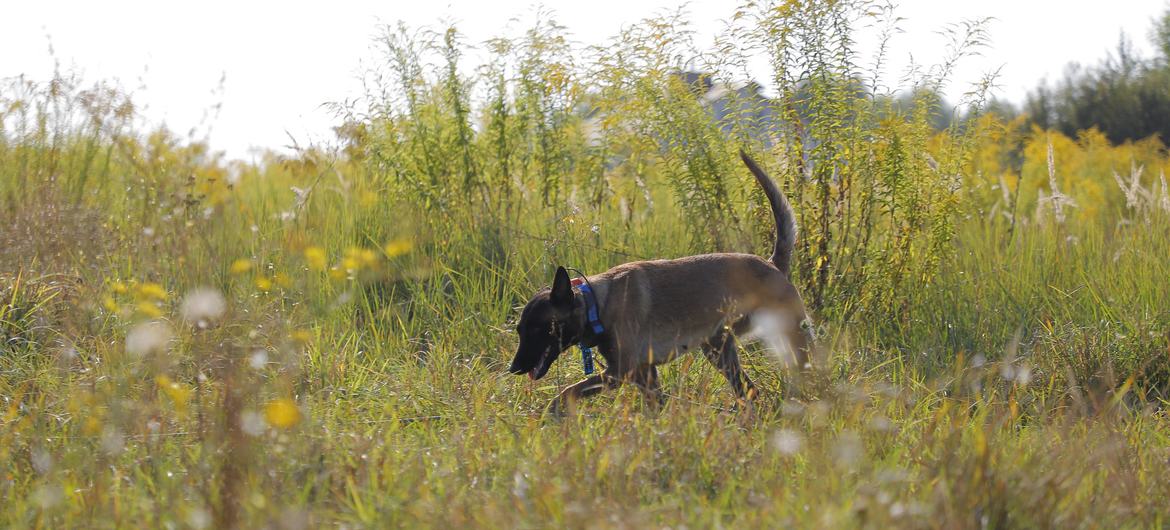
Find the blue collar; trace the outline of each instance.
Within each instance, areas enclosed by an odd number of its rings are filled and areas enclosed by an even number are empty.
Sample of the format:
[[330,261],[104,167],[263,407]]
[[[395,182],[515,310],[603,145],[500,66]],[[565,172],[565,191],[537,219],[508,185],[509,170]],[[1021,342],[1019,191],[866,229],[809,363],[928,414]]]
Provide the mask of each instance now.
[[588,375],[593,373],[592,347],[600,343],[600,337],[605,331],[599,317],[599,307],[596,296],[588,282],[579,278],[572,281],[573,286],[577,287],[584,297],[588,323],[588,327],[579,345],[582,352],[582,360],[585,373]]

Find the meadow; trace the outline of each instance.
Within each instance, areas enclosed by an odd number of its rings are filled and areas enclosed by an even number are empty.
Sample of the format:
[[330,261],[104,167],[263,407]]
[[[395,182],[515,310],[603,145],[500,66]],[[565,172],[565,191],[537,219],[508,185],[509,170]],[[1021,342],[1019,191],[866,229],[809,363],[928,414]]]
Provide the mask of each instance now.
[[[574,44],[548,14],[527,31],[481,44],[464,42],[456,29],[379,28],[382,69],[370,75],[366,97],[337,103],[339,147],[305,146],[252,163],[227,160],[202,141],[146,124],[119,85],[61,72],[52,80],[6,79],[0,85],[0,499],[0,525],[13,528],[500,527],[1149,528],[1170,525],[1170,357],[1170,200],[1167,147],[1157,138],[1115,145],[1094,129],[1072,137],[984,113],[993,79],[979,80],[953,111],[938,97],[956,65],[990,39],[979,21],[948,27],[940,38],[948,59],[909,75],[903,87],[874,86],[885,57],[856,52],[854,31],[896,38],[896,16],[887,8],[843,2],[744,3],[713,51],[692,43],[681,14],[645,20],[597,46]],[[515,350],[517,309],[564,264],[592,274],[622,262],[714,251],[768,252],[772,227],[768,206],[736,154],[742,147],[766,167],[793,203],[801,230],[793,276],[813,314],[818,344],[813,372],[799,378],[751,346],[743,361],[764,394],[750,407],[737,406],[723,377],[700,356],[685,356],[662,369],[668,404],[655,411],[630,387],[592,399],[564,420],[540,414],[559,389],[583,377],[576,353],[569,352],[537,383],[504,372]],[[776,97],[760,98],[744,82],[750,58],[767,59]],[[724,117],[713,120],[703,84],[727,87]],[[489,57],[469,75],[463,65],[472,46]]]

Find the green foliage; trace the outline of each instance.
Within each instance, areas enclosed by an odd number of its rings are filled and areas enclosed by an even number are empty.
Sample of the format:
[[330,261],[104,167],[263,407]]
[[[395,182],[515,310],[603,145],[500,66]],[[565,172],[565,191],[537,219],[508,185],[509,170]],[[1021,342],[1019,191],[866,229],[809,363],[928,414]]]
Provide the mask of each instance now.
[[[15,79],[0,92],[0,431],[0,527],[465,527],[621,526],[896,527],[1165,527],[1168,481],[1165,356],[1170,343],[1166,185],[1155,179],[1170,162],[1157,141],[1112,146],[1097,132],[1070,138],[985,117],[957,124],[937,96],[954,64],[986,39],[979,24],[954,26],[948,60],[916,78],[902,103],[866,88],[850,31],[873,15],[888,38],[897,20],[890,9],[853,2],[790,2],[742,5],[714,54],[696,51],[679,13],[632,24],[608,43],[582,50],[544,13],[531,30],[487,43],[488,60],[475,71],[464,66],[470,48],[452,28],[438,34],[397,26],[379,35],[386,66],[365,101],[341,105],[343,149],[305,148],[252,165],[224,161],[200,142],[141,129],[128,97],[104,84],[88,89],[65,76],[43,85]],[[556,263],[594,272],[630,260],[770,247],[772,226],[764,198],[734,155],[743,146],[765,164],[792,199],[803,228],[795,278],[817,312],[821,352],[816,369],[800,379],[778,368],[759,350],[745,347],[745,364],[765,396],[737,411],[719,373],[698,356],[685,356],[662,369],[669,402],[661,412],[648,411],[629,387],[581,405],[580,416],[550,422],[537,412],[581,371],[568,353],[539,385],[502,373],[514,349],[516,307],[547,281]],[[771,60],[775,99],[736,83],[751,57]]]

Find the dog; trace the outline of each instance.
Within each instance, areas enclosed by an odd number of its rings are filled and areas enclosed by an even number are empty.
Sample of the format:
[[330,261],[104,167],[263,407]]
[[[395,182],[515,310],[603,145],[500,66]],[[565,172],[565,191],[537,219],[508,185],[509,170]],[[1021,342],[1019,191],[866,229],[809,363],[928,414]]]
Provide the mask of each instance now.
[[[809,367],[810,336],[806,311],[798,290],[790,280],[790,266],[797,230],[791,205],[769,176],[741,149],[740,156],[765,193],[775,220],[776,235],[773,253],[767,260],[755,255],[736,253],[713,253],[668,260],[651,260],[626,263],[574,282],[565,267],[557,267],[552,285],[537,292],[523,308],[517,326],[519,345],[508,372],[539,380],[568,347],[597,348],[606,364],[604,370],[564,389],[545,410],[558,415],[567,412],[578,400],[627,383],[637,384],[647,399],[659,406],[664,402],[656,367],[696,348],[726,377],[739,403],[751,402],[759,393],[742,368],[737,353],[736,336],[759,339],[784,361],[789,359],[802,369]],[[592,370],[586,356],[586,372]]]

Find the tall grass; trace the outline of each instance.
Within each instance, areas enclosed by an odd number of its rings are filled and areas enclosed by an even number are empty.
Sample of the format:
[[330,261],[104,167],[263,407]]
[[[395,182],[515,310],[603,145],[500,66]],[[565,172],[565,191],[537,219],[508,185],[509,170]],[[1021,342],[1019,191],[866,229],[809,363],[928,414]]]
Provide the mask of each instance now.
[[[1113,147],[1091,130],[1074,139],[985,117],[959,120],[939,131],[939,92],[957,62],[987,39],[980,24],[954,27],[948,59],[911,82],[908,107],[864,85],[884,59],[858,57],[853,32],[874,16],[888,38],[897,22],[891,7],[843,2],[742,4],[713,53],[695,45],[679,12],[630,25],[609,42],[583,47],[547,12],[529,30],[482,44],[489,57],[478,69],[465,64],[473,47],[452,27],[438,33],[393,25],[379,33],[385,69],[372,75],[366,100],[341,107],[341,148],[308,147],[252,165],[226,161],[202,143],[143,127],[130,99],[117,89],[62,76],[45,84],[9,79],[0,96],[0,439],[0,520],[6,526],[310,527],[321,526],[493,526],[1145,527],[1166,525],[1165,390],[1168,336],[1165,190],[1158,177],[1170,163],[1158,140]],[[502,373],[515,346],[514,310],[563,263],[591,273],[625,261],[721,250],[759,251],[771,240],[767,205],[733,154],[743,146],[764,162],[794,202],[802,229],[795,276],[818,319],[824,355],[814,374],[797,384],[751,348],[744,361],[765,393],[754,408],[736,412],[720,375],[699,358],[685,357],[662,370],[670,403],[655,414],[628,388],[583,405],[581,416],[548,422],[537,411],[580,370],[566,359],[539,386]],[[725,121],[714,121],[698,85],[679,73],[703,70],[713,84],[742,82],[752,56],[771,61],[774,99],[732,90]],[[1059,191],[1071,201],[1059,218],[1051,206]],[[978,86],[968,107],[976,117],[983,97]]]

